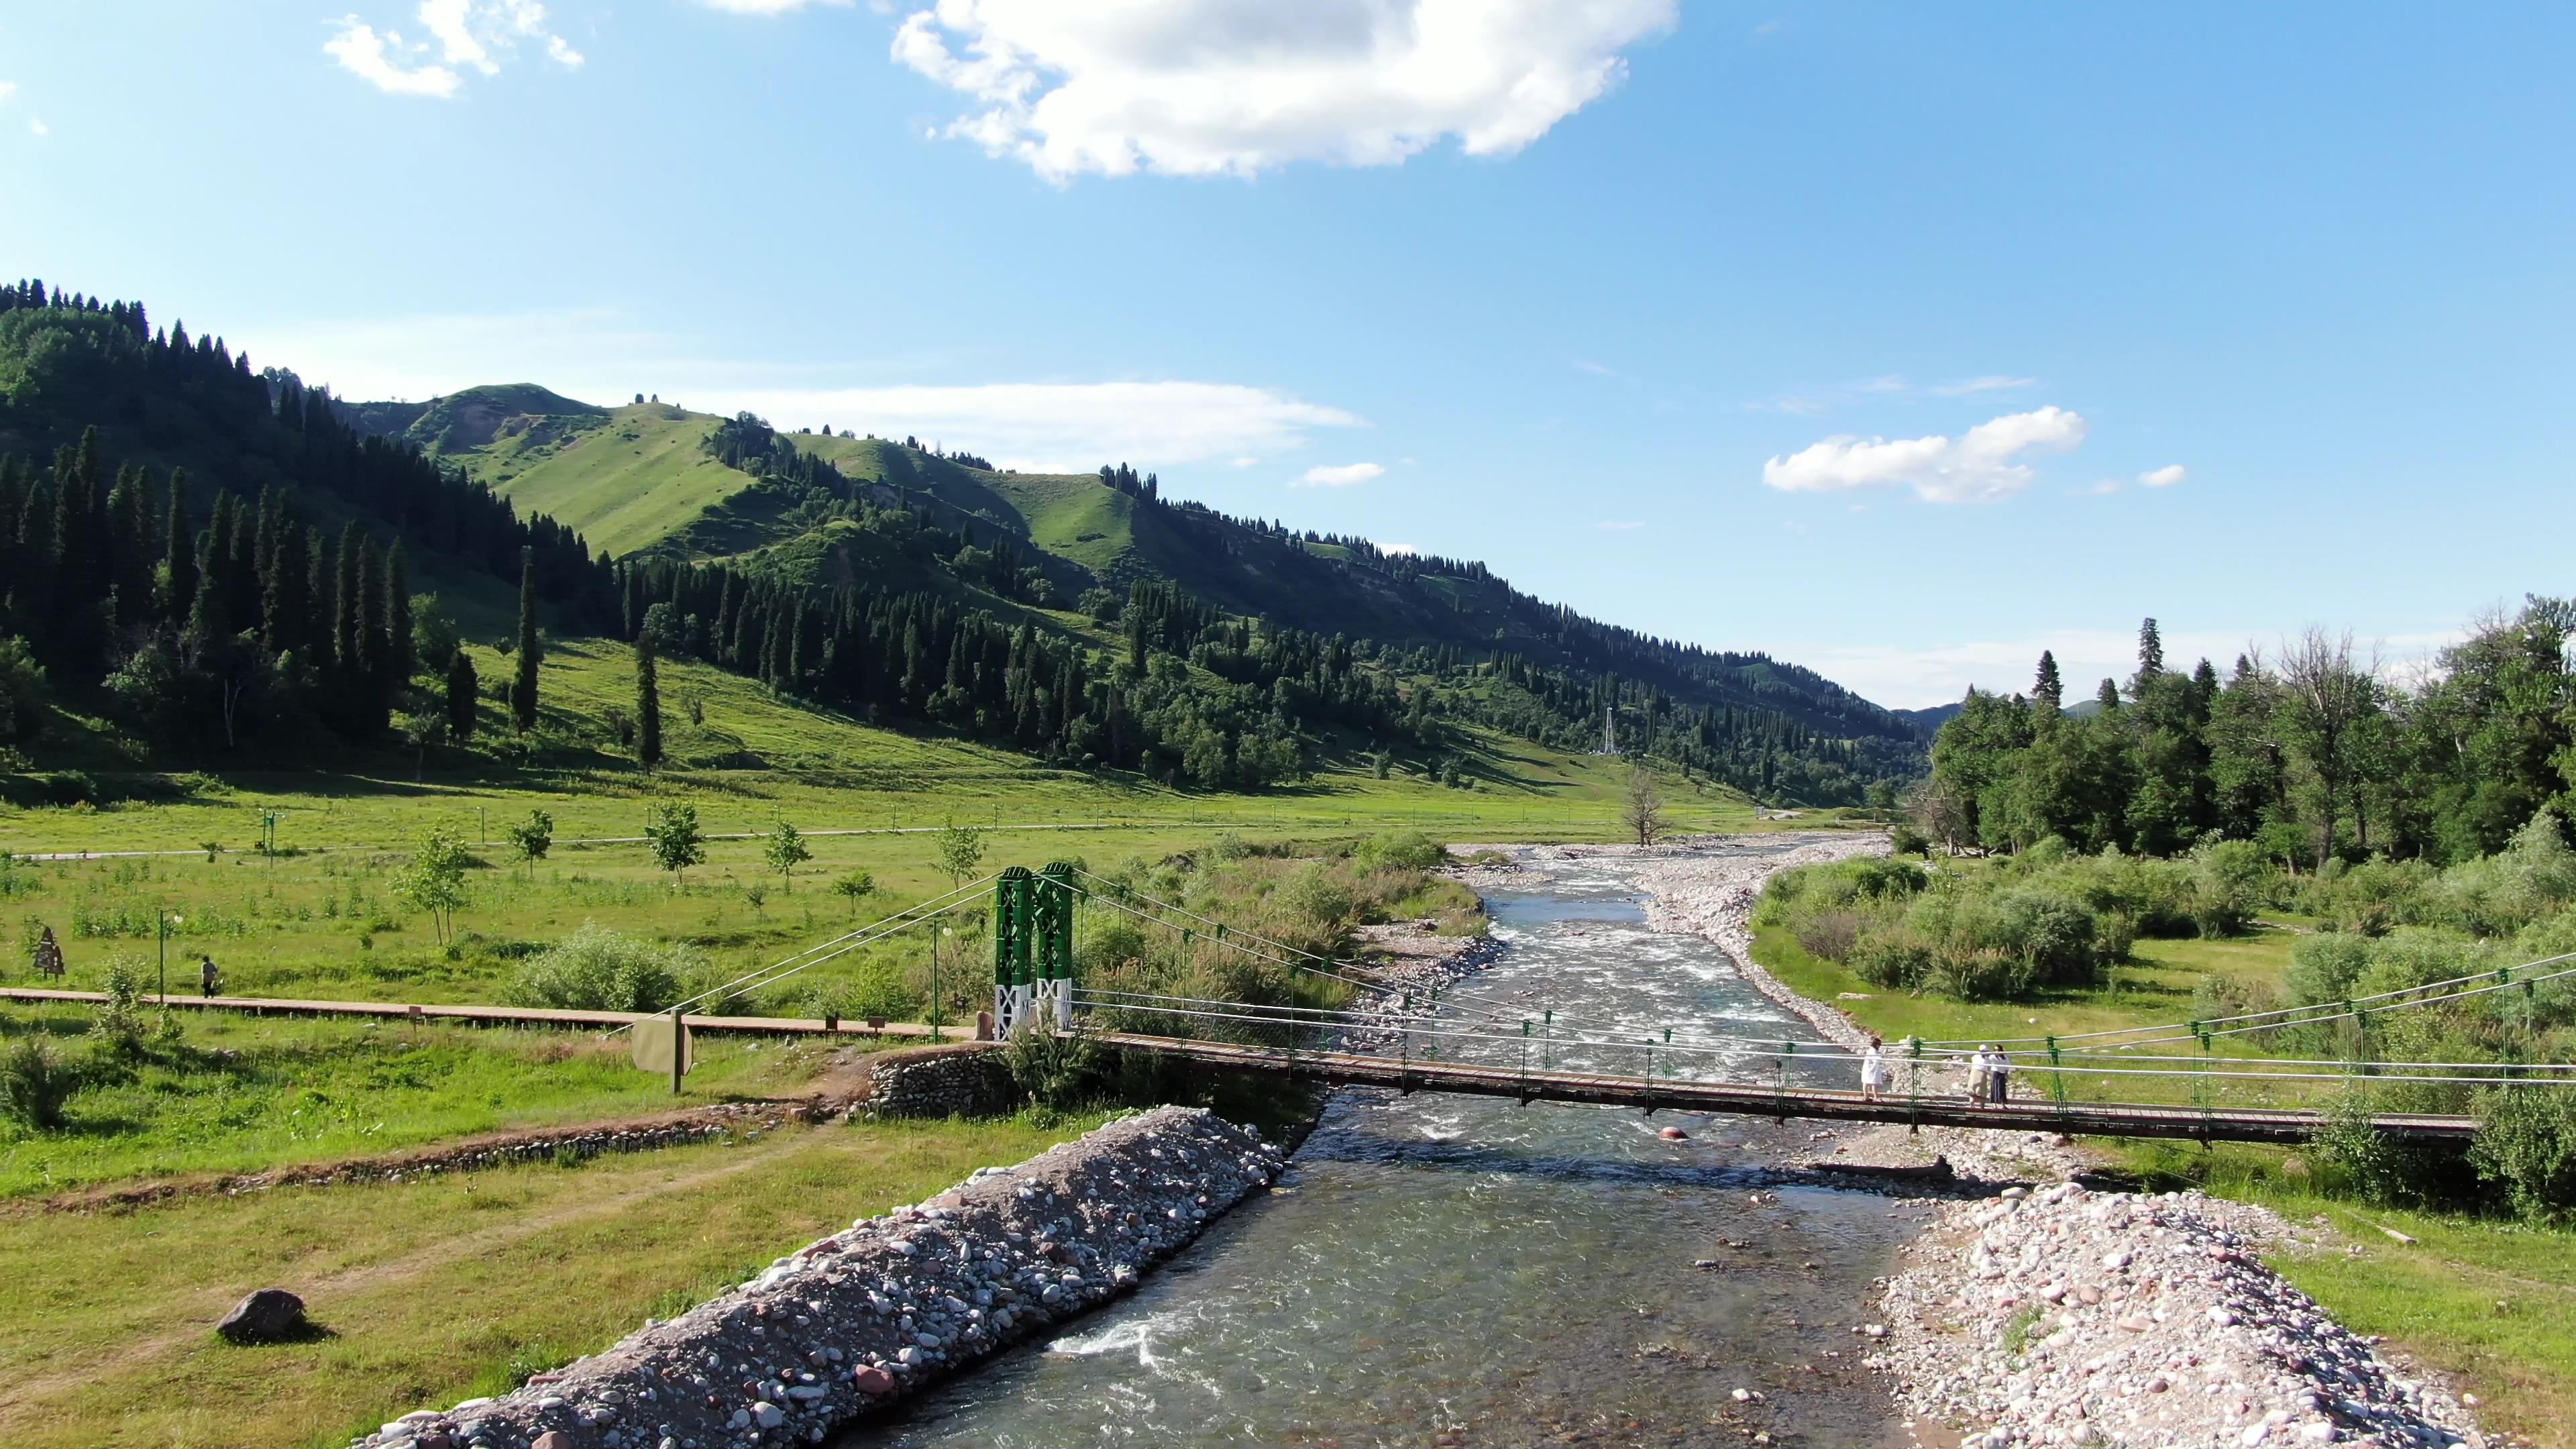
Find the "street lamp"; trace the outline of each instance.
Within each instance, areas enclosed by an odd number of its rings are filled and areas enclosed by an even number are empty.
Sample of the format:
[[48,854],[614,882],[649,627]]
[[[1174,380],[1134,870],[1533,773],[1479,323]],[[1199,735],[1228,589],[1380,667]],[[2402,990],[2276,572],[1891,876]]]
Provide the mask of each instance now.
[[159,949],[159,994],[161,1006],[166,1010],[167,1002],[167,944],[172,930],[181,924],[183,919],[180,915],[163,911],[160,916],[158,927]]
[[942,1001],[939,940],[944,937],[953,940],[954,929],[942,926],[932,940],[933,996],[931,1007],[931,1026],[934,1042],[942,1040]]

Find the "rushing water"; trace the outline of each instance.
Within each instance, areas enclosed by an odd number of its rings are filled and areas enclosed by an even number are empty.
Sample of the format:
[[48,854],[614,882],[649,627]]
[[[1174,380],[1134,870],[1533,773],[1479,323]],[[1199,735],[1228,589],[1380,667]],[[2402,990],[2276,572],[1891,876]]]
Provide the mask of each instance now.
[[[1415,1093],[1340,1092],[1275,1193],[1246,1203],[1131,1296],[920,1399],[901,1420],[844,1437],[845,1449],[1099,1445],[1496,1446],[1571,1443],[1743,1446],[1755,1430],[1794,1445],[1896,1445],[1902,1435],[1849,1330],[1906,1227],[1878,1196],[1772,1183],[1755,1169],[1808,1155],[1808,1126]],[[1721,953],[1700,938],[1651,932],[1624,861],[1542,862],[1549,888],[1487,897],[1507,952],[1452,991],[1442,1019],[1464,1023],[1497,1011],[1633,1040],[1675,1032],[1814,1041],[1813,1030],[1742,983]],[[1644,1053],[1542,1042],[1534,1050],[1561,1065],[1640,1071]],[[1440,1054],[1513,1060],[1520,1043],[1450,1041]],[[1767,1058],[1725,1063],[1728,1076],[1768,1079]],[[1689,1130],[1688,1142],[1658,1137],[1670,1124]]]

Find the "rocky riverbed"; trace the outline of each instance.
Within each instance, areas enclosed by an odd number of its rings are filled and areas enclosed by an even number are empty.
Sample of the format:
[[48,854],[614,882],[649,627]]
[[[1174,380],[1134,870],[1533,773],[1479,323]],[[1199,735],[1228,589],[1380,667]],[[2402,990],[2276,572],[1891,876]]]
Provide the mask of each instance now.
[[1283,1166],[1283,1155],[1253,1132],[1198,1109],[1164,1107],[1119,1120],[1016,1166],[988,1168],[931,1201],[865,1220],[782,1258],[752,1281],[503,1397],[413,1413],[353,1442],[362,1449],[744,1449],[812,1442],[1002,1348],[1037,1336],[1128,1289],[1245,1196],[1268,1185]]
[[1966,1430],[1961,1449],[2001,1449],[2008,1445],[2252,1446],[2281,1445],[2485,1446],[2466,1402],[2386,1361],[2255,1256],[2264,1247],[2299,1249],[2299,1233],[2264,1209],[2191,1194],[2097,1193],[2068,1181],[2031,1191],[2016,1186],[1987,1201],[1954,1205],[1907,1252],[1908,1263],[1886,1286],[1883,1321],[1863,1328],[1881,1346],[1868,1362],[1894,1377],[1899,1400],[1926,1420]]
[[[1888,1176],[1869,1185],[1930,1215],[1868,1322],[1853,1323],[1923,1442],[1983,1449],[2017,1445],[2247,1446],[2337,1443],[2481,1448],[2495,1442],[2474,1427],[2472,1396],[2456,1396],[2385,1358],[2260,1261],[2260,1250],[2321,1251],[2268,1210],[2193,1193],[2150,1196],[2092,1191],[2071,1179],[2089,1164],[2073,1144],[2048,1134],[1888,1127],[1833,1127],[1809,1133],[1815,1167],[1951,1164],[1959,1177],[1939,1191]],[[1643,857],[1635,876],[1656,929],[1697,934],[1721,947],[1747,982],[1835,1043],[1857,1049],[1869,1036],[1839,1007],[1799,995],[1751,960],[1751,916],[1765,878],[1780,868],[1885,852],[1884,836],[1821,836],[1771,856],[1726,855],[1718,838],[1643,853],[1624,846],[1482,847],[1488,862],[1457,872],[1475,886],[1521,888],[1533,862],[1621,853]],[[1930,1077],[1932,1090],[1956,1090],[1946,1071]]]

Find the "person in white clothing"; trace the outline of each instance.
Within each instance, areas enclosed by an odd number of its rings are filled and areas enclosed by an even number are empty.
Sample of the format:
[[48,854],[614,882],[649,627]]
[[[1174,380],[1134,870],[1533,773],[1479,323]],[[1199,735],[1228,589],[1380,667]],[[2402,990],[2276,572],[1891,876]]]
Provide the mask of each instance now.
[[1982,1103],[1987,1097],[1990,1060],[1986,1049],[1981,1047],[1966,1059],[1967,1073],[1967,1099],[1971,1105]]
[[1989,1043],[1987,1048],[1988,1058],[1987,1075],[1988,1099],[1991,1104],[2004,1104],[2008,1099],[2008,1084],[2011,1065],[2009,1058],[1998,1045]]
[[1883,1043],[1878,1036],[1872,1035],[1860,1055],[1860,1084],[1864,1100],[1878,1100],[1886,1085],[1888,1065],[1882,1051]]

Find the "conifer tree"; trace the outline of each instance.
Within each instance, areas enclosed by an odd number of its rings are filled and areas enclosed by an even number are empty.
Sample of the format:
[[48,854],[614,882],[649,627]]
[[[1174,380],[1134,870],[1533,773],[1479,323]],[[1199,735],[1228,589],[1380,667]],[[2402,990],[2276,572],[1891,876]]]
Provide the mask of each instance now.
[[332,657],[341,689],[351,688],[363,669],[364,656],[361,635],[363,615],[361,562],[363,531],[353,519],[342,530],[335,556],[336,572],[332,595],[333,642]]
[[390,716],[392,675],[387,638],[384,558],[371,534],[360,533],[357,582],[359,611],[357,630],[359,653],[351,668],[352,705],[358,712],[353,724],[360,738],[370,738],[384,730]]
[[2151,616],[2143,620],[2139,636],[2139,670],[2136,688],[2131,692],[2143,693],[2145,683],[2164,671],[2164,654],[2157,620]]
[[648,772],[657,767],[663,757],[662,724],[654,641],[648,631],[638,635],[636,642],[635,752],[639,765]]
[[523,547],[516,657],[516,676],[511,695],[514,727],[523,734],[534,728],[539,719],[539,688],[540,642],[537,613],[538,603],[536,571],[533,548]]
[[403,542],[397,539],[387,557],[384,596],[387,650],[385,659],[386,693],[390,701],[409,681],[417,665],[412,600],[408,576],[407,554]]
[[151,612],[153,563],[145,500],[149,485],[142,467],[130,463],[119,469],[108,503],[109,541],[113,623],[120,629],[132,629],[148,622]]
[[162,617],[171,626],[184,626],[195,599],[197,580],[195,558],[196,538],[187,503],[187,469],[173,469],[162,537],[164,555]]
[[308,560],[309,551],[302,525],[290,515],[280,521],[273,543],[273,556],[268,565],[262,608],[263,639],[273,654],[308,650],[310,635],[308,613],[310,608]]
[[2097,692],[2097,701],[2100,705],[2104,714],[2116,712],[2121,706],[2121,697],[2116,680],[2106,677],[2101,682]]
[[2055,720],[2062,714],[2063,683],[2052,651],[2044,650],[2039,659],[2033,691],[2032,706],[2036,718],[2043,725]]
[[470,741],[478,720],[479,677],[468,651],[460,647],[454,654],[445,677],[445,708],[450,734],[460,742]]

